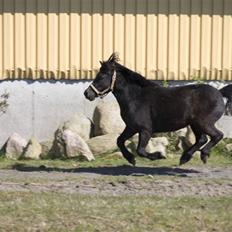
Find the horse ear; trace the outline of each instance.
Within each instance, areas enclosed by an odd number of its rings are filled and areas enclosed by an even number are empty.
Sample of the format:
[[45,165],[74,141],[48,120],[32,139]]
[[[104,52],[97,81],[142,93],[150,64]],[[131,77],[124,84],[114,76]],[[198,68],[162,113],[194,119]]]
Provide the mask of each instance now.
[[119,54],[116,52],[115,52],[109,57],[108,62],[113,63],[117,62],[121,59],[119,59]]

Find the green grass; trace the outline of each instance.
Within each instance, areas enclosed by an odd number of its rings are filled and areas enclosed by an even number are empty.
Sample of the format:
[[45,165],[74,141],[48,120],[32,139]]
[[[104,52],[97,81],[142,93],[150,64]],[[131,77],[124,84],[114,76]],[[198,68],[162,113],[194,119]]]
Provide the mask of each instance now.
[[[57,169],[72,169],[88,167],[114,167],[126,165],[129,165],[127,161],[122,158],[112,158],[114,157],[109,158],[100,156],[94,161],[89,162],[85,161],[80,162],[78,159],[62,160],[42,160],[38,161],[28,160],[18,161],[10,160],[3,158],[0,159],[0,169],[13,169],[17,166],[28,166],[52,168]],[[179,163],[179,157],[169,158],[165,160],[160,160],[152,161],[136,157],[137,162],[136,166],[156,167],[161,166],[177,167]],[[219,155],[214,155],[212,154],[208,161],[207,166],[211,167],[215,167],[228,166],[232,165],[232,160],[230,157]],[[203,164],[198,156],[196,156],[188,163],[182,166],[187,168],[195,166],[204,168],[205,164]]]
[[[117,156],[113,156],[109,154],[101,155],[96,156],[94,161],[88,162],[78,158],[66,159],[54,159],[32,160],[11,160],[4,158],[4,154],[0,156],[0,168],[3,169],[12,168],[17,164],[21,164],[39,166],[43,165],[47,167],[64,168],[92,167],[116,166],[129,165],[126,160]],[[232,143],[232,139],[225,139],[219,143],[212,151],[207,165],[212,167],[232,165],[232,152],[228,152],[225,147],[227,143]],[[159,160],[151,161],[140,157],[136,157],[137,166],[178,166],[181,153],[181,151],[175,151],[174,146],[176,139],[170,137],[169,140],[170,144],[167,150],[167,154],[171,154],[174,158],[169,158],[165,160]],[[197,153],[192,160],[184,166],[186,167],[193,166],[204,166],[201,161]]]
[[73,231],[94,232],[98,231],[117,232],[129,231],[133,232],[150,231],[172,231],[176,232],[181,231],[185,232],[210,231],[230,232],[232,229],[232,217],[231,213],[232,207],[232,197],[200,198],[194,197],[170,198],[150,197],[146,196],[142,197],[131,196],[117,197],[83,196],[75,194],[45,193],[40,194],[36,193],[0,193],[0,207],[1,213],[0,220],[0,231]]
[[[95,157],[95,160],[90,162],[84,160],[80,158],[64,159],[53,159],[31,160],[11,160],[4,158],[4,154],[0,154],[0,168],[3,169],[11,168],[18,164],[39,166],[43,165],[47,167],[64,168],[92,167],[116,166],[129,165],[126,160],[117,156],[113,156],[110,154],[99,155]],[[152,161],[142,158],[136,156],[137,166],[178,166],[180,156],[182,152],[175,150],[175,145],[177,137],[168,135],[169,144],[167,148],[167,154],[172,156],[174,158],[169,158],[165,160],[158,160]],[[232,139],[223,139],[212,151],[207,165],[212,167],[232,165],[232,152],[228,152],[225,147],[227,143],[232,143]],[[201,166],[203,165],[197,153],[192,160],[188,163],[184,165],[185,167],[192,166]]]

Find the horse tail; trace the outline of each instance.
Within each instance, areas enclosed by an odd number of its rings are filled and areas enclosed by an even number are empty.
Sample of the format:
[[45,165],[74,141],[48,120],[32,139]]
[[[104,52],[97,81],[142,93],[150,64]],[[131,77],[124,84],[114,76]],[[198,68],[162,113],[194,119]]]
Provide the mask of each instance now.
[[232,116],[232,84],[231,84],[229,85],[228,85],[219,90],[223,96],[223,97],[227,99],[226,106],[225,114],[228,115]]

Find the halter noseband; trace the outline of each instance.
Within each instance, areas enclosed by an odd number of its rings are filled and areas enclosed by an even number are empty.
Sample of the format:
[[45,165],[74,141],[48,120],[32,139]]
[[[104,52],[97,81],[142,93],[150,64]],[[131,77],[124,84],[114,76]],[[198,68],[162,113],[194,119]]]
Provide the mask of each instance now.
[[101,98],[105,97],[109,91],[113,91],[116,79],[116,72],[114,69],[114,72],[112,76],[111,85],[109,87],[102,91],[99,91],[92,83],[90,86],[92,89],[97,95],[98,96]]

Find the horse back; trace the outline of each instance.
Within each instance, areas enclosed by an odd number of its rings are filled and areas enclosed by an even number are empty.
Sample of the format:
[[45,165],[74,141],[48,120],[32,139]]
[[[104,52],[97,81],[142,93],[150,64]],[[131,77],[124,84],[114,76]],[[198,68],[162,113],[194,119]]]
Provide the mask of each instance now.
[[141,96],[142,104],[144,109],[144,105],[150,108],[150,117],[153,123],[154,130],[162,132],[176,130],[184,127],[190,124],[194,121],[203,120],[210,117],[216,121],[220,118],[224,111],[224,105],[222,97],[218,90],[208,85],[199,84],[197,85],[190,85],[186,86],[165,88],[163,87],[148,88],[144,90],[143,96]]

